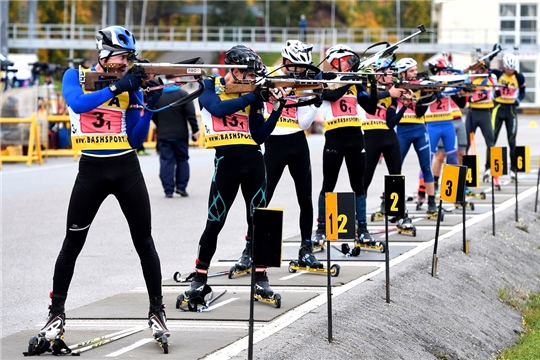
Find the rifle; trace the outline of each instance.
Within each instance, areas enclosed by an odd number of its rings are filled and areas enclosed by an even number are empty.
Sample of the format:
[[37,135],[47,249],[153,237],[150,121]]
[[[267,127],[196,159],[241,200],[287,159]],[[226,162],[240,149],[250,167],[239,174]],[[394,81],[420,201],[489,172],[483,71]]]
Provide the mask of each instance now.
[[[179,77],[194,76],[201,76],[206,74],[199,64],[178,64],[156,63],[135,63],[132,68],[130,68],[129,73],[136,74],[162,75]],[[118,72],[119,66],[118,64],[103,64],[107,72],[95,72],[91,71],[83,72],[81,78],[81,82],[85,90],[100,90],[107,87],[113,82],[121,78],[125,74]]]
[[[421,24],[416,27],[420,30],[416,32],[395,43],[391,45],[386,42],[388,46],[384,49],[372,55],[361,61],[358,67],[360,70],[373,64],[381,58],[390,56],[394,54],[400,44],[426,31],[425,25]],[[384,42],[378,43],[369,47],[366,51],[375,46],[386,43]]]
[[465,69],[463,71],[464,73],[477,70],[480,66],[485,65],[485,61],[484,60],[488,59],[490,60],[494,58],[499,52],[503,50],[500,46],[500,45],[496,44],[493,51],[479,58]]
[[[306,79],[283,76],[267,77],[260,80],[248,80],[238,83],[225,85],[225,93],[244,93],[253,91],[259,85],[266,88],[276,88],[280,87],[284,89],[293,89],[300,92],[310,90],[333,90],[344,85],[354,85],[358,84],[366,86],[366,75],[376,75],[381,73],[364,74],[346,73],[328,73],[324,72],[323,79]],[[326,74],[331,75],[337,76],[326,76]],[[346,74],[341,76],[338,74]]]

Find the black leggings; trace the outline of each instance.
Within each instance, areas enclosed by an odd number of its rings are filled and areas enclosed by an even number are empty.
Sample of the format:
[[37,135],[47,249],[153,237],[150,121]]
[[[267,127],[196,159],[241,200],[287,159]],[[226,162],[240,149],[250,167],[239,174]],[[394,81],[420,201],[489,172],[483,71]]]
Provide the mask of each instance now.
[[360,128],[348,127],[327,131],[325,135],[325,143],[323,151],[323,184],[320,195],[324,196],[325,192],[332,192],[336,186],[341,166],[344,159],[348,172],[350,185],[356,196],[365,195],[364,181],[364,177],[366,165],[366,159],[364,137]]
[[366,171],[364,177],[364,185],[366,194],[372,180],[381,154],[383,155],[388,171],[389,175],[396,175],[401,174],[401,152],[399,140],[394,130],[376,130],[369,130],[365,131],[364,135],[366,151]]
[[149,296],[161,296],[161,271],[160,262],[151,233],[151,212],[149,198],[145,182],[140,169],[139,161],[134,151],[124,155],[104,158],[93,157],[82,155],[79,164],[79,171],[72,192],[67,213],[66,235],[55,266],[53,285],[53,294],[67,296],[68,289],[74,273],[75,262],[83,247],[91,224],[100,206],[107,196],[111,194],[116,197],[128,223],[133,243],[140,259],[144,278]]
[[199,251],[196,268],[207,270],[217,247],[218,236],[224,225],[228,213],[236,197],[239,187],[244,198],[246,210],[246,218],[248,226],[248,237],[252,238],[252,224],[253,210],[258,207],[266,207],[267,202],[266,193],[267,188],[265,167],[263,155],[259,146],[250,145],[225,149],[217,148],[214,161],[215,169],[210,190],[208,206],[208,216],[205,229],[199,241]]
[[309,148],[304,131],[300,131],[289,135],[270,136],[265,144],[265,151],[264,156],[266,167],[268,183],[268,193],[267,200],[269,204],[285,168],[287,166],[294,181],[297,197],[300,208],[300,217],[299,221],[302,241],[311,239],[313,216],[312,191],[312,177]]
[[491,119],[491,108],[483,109],[470,108],[467,114],[466,120],[467,138],[467,152],[471,145],[470,140],[471,142],[470,135],[471,133],[475,133],[477,128],[480,128],[485,141],[486,147],[486,155],[485,170],[490,169],[490,149],[494,143],[494,134]]
[[494,131],[494,145],[497,143],[498,137],[503,124],[505,125],[510,151],[510,159],[511,165],[510,170],[515,172],[517,168],[515,155],[516,145],[517,128],[518,124],[517,119],[517,110],[515,105],[505,104],[496,104],[492,114],[492,120]]

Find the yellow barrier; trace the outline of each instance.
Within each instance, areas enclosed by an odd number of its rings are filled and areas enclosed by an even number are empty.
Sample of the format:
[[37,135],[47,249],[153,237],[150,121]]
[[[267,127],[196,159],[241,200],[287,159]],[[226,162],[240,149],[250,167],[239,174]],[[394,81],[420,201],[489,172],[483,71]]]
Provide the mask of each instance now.
[[5,150],[1,151],[0,160],[0,169],[3,162],[26,162],[27,166],[31,166],[34,161],[41,165],[43,163],[42,158],[41,146],[36,115],[32,114],[31,118],[0,118],[0,124],[30,124],[27,155],[22,155],[22,147],[12,146],[8,146]]
[[[45,157],[52,156],[73,156],[74,160],[78,160],[77,159],[80,154],[80,151],[75,150],[71,149],[49,149],[48,146],[45,152]],[[70,128],[70,120],[69,115],[48,115],[47,118],[48,122],[53,123],[64,123],[64,127]]]

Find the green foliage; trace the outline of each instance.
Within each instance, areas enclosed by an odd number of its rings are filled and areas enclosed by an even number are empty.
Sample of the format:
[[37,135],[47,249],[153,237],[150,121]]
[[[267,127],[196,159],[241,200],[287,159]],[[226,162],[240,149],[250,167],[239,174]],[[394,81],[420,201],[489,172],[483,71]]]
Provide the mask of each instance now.
[[253,7],[249,5],[247,1],[223,1],[214,3],[211,13],[208,14],[208,24],[216,26],[235,26],[250,27],[264,25],[258,23],[256,16],[253,11]]
[[511,360],[538,359],[538,354],[540,354],[540,292],[535,293],[528,295],[525,300],[522,292],[517,296],[508,296],[512,291],[504,290],[498,290],[502,300],[508,303],[507,299],[511,299],[511,306],[517,307],[523,313],[524,317],[523,321],[525,330],[520,339],[514,346],[508,349],[504,350],[502,354],[496,359],[501,360]]

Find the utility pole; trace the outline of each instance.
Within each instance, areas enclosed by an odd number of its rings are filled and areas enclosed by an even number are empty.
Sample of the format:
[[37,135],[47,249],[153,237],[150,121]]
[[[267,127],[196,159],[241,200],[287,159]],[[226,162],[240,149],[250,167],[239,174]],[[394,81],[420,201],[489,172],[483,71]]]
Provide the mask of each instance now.
[[[37,17],[37,0],[28,0],[28,15],[29,35],[30,41],[35,41],[36,37]],[[26,51],[30,54],[36,53],[36,48],[32,48]]]

